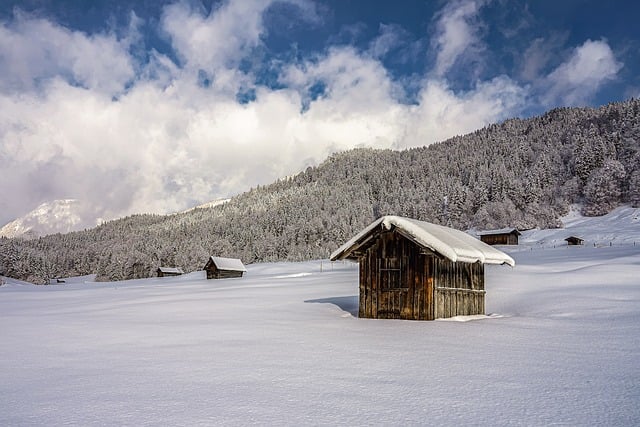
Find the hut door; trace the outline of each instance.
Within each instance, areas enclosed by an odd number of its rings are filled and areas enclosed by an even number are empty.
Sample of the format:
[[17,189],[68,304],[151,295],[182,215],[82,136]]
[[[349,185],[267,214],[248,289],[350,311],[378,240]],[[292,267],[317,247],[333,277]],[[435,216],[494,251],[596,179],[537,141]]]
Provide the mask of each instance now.
[[378,259],[379,265],[379,294],[377,300],[377,318],[397,319],[406,318],[406,309],[411,306],[409,299],[409,289],[406,283],[403,282],[403,258],[396,257]]

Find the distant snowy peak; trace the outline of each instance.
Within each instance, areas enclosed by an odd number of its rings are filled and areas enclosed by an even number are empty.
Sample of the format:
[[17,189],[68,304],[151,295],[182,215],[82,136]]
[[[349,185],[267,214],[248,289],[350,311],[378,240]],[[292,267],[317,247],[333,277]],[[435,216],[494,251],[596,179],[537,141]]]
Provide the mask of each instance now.
[[32,211],[21,217],[7,224],[0,229],[0,237],[14,238],[18,237],[29,238],[35,238],[49,234],[60,233],[65,233],[80,230],[88,226],[96,226],[98,220],[92,219],[87,220],[84,214],[86,211],[81,202],[75,199],[65,199],[49,202],[45,202]]
[[[0,228],[0,237],[13,238],[25,238],[30,239],[57,233],[67,233],[97,226],[103,221],[91,206],[76,199],[64,199],[43,203],[32,211]],[[184,213],[200,208],[211,208],[226,203],[231,199],[217,199],[186,210],[179,213]]]

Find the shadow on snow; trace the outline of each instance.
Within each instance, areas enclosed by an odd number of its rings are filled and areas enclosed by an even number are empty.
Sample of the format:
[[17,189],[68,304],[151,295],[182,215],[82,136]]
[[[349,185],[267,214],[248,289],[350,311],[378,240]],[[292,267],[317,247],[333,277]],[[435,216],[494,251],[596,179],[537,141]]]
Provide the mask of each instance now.
[[347,296],[337,297],[323,298],[308,300],[303,301],[306,303],[327,303],[335,305],[342,310],[351,314],[352,316],[357,317],[358,315],[358,308],[359,300],[357,295],[352,296]]

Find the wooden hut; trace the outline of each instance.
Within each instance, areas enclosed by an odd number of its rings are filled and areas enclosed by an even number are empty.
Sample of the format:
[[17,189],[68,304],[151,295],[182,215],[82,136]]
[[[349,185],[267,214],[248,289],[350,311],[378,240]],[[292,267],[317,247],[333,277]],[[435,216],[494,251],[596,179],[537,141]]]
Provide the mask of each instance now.
[[428,320],[464,315],[485,314],[484,264],[515,264],[514,260],[506,254],[461,231],[412,219],[394,216],[385,216],[377,220],[331,254],[331,260],[350,259],[359,260],[359,317],[370,318],[389,318],[415,320]]
[[240,259],[217,257],[211,256],[204,267],[207,273],[207,279],[218,279],[242,277],[244,272],[247,272],[245,267]]
[[584,239],[575,236],[571,236],[564,239],[567,243],[569,246],[578,245],[583,245],[584,243]]
[[487,244],[492,245],[518,245],[518,238],[521,234],[517,229],[513,228],[504,228],[502,229],[481,231],[477,233],[481,241]]
[[173,267],[159,267],[157,270],[157,277],[165,277],[178,276],[184,274],[184,272],[181,268]]

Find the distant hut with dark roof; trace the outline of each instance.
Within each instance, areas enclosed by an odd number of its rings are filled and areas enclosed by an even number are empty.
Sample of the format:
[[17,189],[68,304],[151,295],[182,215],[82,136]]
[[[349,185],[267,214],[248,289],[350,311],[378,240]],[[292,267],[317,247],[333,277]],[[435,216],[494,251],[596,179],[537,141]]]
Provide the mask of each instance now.
[[163,277],[178,276],[184,274],[184,272],[181,268],[173,267],[159,267],[157,270],[157,277]]
[[477,234],[482,242],[491,245],[518,245],[518,237],[522,234],[515,228],[504,228],[502,229],[492,230],[488,230],[477,232]]
[[428,320],[464,315],[485,314],[484,264],[502,264],[515,265],[514,260],[506,254],[459,230],[412,219],[394,216],[384,216],[375,221],[330,255],[331,260],[351,259],[359,261],[359,317],[370,318],[388,318],[414,320]]
[[242,277],[245,272],[247,271],[244,265],[240,259],[219,257],[211,256],[204,267],[207,273],[207,279],[218,279]]
[[583,245],[584,243],[584,239],[581,238],[576,236],[570,236],[563,240],[565,240],[569,246],[578,245]]

